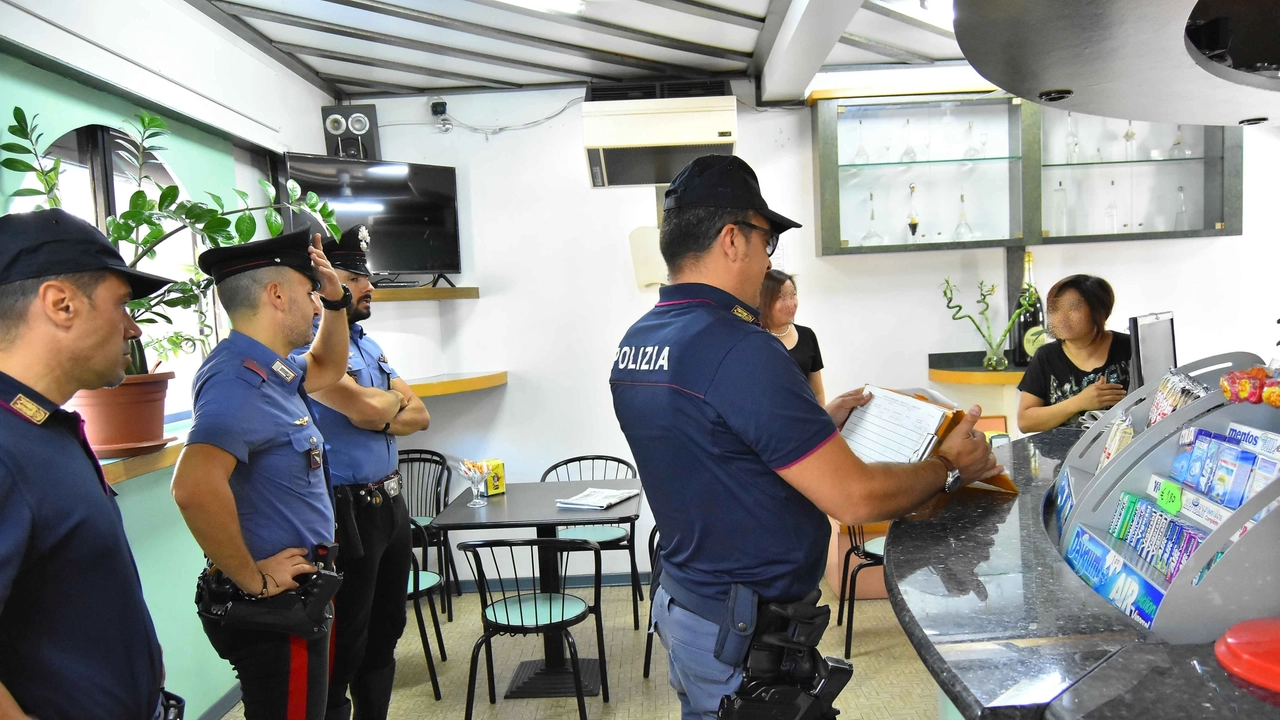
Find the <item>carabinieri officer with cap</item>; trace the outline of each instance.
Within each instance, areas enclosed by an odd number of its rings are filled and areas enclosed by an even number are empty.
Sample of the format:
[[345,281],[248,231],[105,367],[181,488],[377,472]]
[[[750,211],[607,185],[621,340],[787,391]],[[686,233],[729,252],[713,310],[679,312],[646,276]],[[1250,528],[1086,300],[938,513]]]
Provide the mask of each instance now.
[[[320,580],[319,556],[334,539],[334,518],[323,458],[324,439],[307,409],[306,394],[329,387],[343,377],[346,366],[346,310],[352,300],[322,252],[319,235],[309,242],[308,230],[256,242],[207,250],[198,257],[199,268],[213,278],[234,332],[215,347],[194,377],[193,424],[175,470],[172,493],[191,531],[211,563],[196,587],[198,612],[212,647],[237,670],[247,719],[324,718],[329,654],[329,622],[302,630],[280,630],[287,619],[295,616],[309,588]],[[317,290],[324,309],[311,351],[290,359],[290,351],[313,340],[312,321],[319,310],[311,296]]]
[[659,289],[659,303],[627,331],[616,353],[610,380],[616,416],[631,448],[660,534],[660,586],[654,594],[652,621],[669,654],[669,680],[681,700],[683,719],[715,718],[722,698],[740,690],[760,607],[812,600],[825,566],[830,529],[827,514],[849,525],[893,518],[914,509],[934,495],[1000,472],[986,439],[972,429],[981,412],[976,408],[941,445],[938,456],[917,464],[864,464],[837,432],[853,408],[870,400],[861,390],[845,393],[823,408],[781,343],[758,325],[755,306],[780,233],[800,225],[768,208],[755,174],[740,157],[710,155],[696,159],[676,176],[665,196],[660,246],[672,283]]
[[79,390],[118,386],[125,378],[130,343],[141,335],[125,304],[153,294],[172,281],[132,270],[96,227],[58,208],[0,217],[0,718],[149,720],[163,717],[161,652],[116,501],[83,432],[80,415],[60,408]]
[[[353,715],[358,720],[383,720],[387,717],[395,671],[394,651],[406,624],[406,590],[411,564],[410,518],[401,491],[396,438],[426,429],[431,419],[423,403],[389,363],[383,351],[358,323],[371,317],[372,286],[367,265],[368,229],[359,224],[322,248],[354,300],[346,312],[349,328],[346,376],[325,390],[310,394],[309,403],[315,421],[324,436],[334,492],[340,550],[337,565],[344,579],[335,601],[334,650],[329,686],[327,720],[345,720]],[[304,346],[295,351],[295,358],[310,350]]]

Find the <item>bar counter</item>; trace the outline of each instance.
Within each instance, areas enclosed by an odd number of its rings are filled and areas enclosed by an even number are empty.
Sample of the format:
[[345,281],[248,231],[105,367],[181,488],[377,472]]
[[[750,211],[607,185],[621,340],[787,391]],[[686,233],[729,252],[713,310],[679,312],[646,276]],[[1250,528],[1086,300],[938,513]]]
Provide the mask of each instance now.
[[1075,429],[1059,429],[1010,443],[996,452],[1022,493],[1018,495],[966,488],[892,524],[886,546],[885,580],[890,602],[908,638],[946,696],[964,718],[1091,718],[1280,718],[1280,695],[1233,678],[1215,661],[1212,645],[1169,645],[1125,616],[1076,576],[1058,552],[1046,529],[1046,501],[1059,465],[1081,433]]

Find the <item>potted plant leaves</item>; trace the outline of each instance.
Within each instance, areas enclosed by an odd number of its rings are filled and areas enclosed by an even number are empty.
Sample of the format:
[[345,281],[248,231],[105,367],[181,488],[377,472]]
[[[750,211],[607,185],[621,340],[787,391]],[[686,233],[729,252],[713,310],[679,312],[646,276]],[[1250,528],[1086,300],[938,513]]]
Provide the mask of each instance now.
[[1008,365],[1008,359],[1004,352],[1005,342],[1019,317],[1030,309],[1035,301],[1034,296],[1028,293],[1023,294],[1018,308],[1014,310],[1003,332],[999,337],[995,337],[989,316],[990,300],[997,288],[995,284],[988,285],[983,281],[979,281],[979,296],[977,302],[982,308],[978,314],[984,322],[980,324],[971,313],[963,313],[963,306],[955,302],[955,287],[947,277],[944,281],[943,293],[947,309],[952,311],[952,320],[968,319],[983,338],[986,348],[982,365],[986,370],[1003,371]]
[[[287,183],[288,199],[277,198],[275,187],[263,179],[259,181],[268,199],[266,204],[253,206],[246,191],[234,190],[239,202],[230,208],[222,197],[206,192],[212,205],[184,197],[178,185],[156,184],[147,172],[166,148],[158,145],[169,133],[164,119],[143,111],[126,124],[114,153],[128,165],[135,190],[130,196],[127,209],[106,220],[106,236],[126,258],[131,268],[155,256],[156,248],[170,238],[189,230],[205,248],[244,243],[252,240],[259,228],[258,212],[270,236],[283,232],[283,209],[312,218],[334,237],[341,235],[331,208],[313,193],[302,194],[294,180]],[[207,352],[212,331],[207,321],[213,281],[191,266],[188,275],[152,296],[129,302],[130,316],[145,329],[151,329],[148,339],[133,341],[127,378],[120,387],[80,391],[67,405],[83,415],[91,446],[100,458],[136,455],[161,449],[170,439],[163,435],[164,399],[173,372],[159,372],[159,364],[184,352]],[[0,143],[0,149],[11,156],[0,159],[0,166],[12,171],[33,174],[39,187],[18,189],[12,196],[44,196],[36,212],[46,207],[62,207],[57,188],[61,177],[61,159],[50,157],[35,115],[29,118],[21,108],[13,108],[13,123],[7,130],[18,142]],[[175,311],[195,312],[195,328],[176,327],[173,317]],[[153,365],[148,358],[150,352],[158,359]]]

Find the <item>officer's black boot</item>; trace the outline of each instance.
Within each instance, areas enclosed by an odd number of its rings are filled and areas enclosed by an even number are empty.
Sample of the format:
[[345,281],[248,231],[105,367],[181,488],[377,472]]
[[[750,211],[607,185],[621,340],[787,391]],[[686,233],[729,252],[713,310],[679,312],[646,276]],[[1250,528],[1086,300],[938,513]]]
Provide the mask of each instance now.
[[386,720],[392,692],[396,664],[393,660],[389,665],[382,669],[356,678],[351,682],[351,695],[354,708],[354,720]]

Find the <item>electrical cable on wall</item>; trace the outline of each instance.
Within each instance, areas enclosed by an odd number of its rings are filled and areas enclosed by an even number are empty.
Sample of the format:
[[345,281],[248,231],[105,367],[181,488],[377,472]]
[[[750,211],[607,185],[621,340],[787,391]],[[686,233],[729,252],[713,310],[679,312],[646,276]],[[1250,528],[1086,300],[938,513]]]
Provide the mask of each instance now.
[[456,126],[475,133],[484,135],[486,139],[503,132],[534,128],[559,116],[575,105],[583,102],[584,97],[577,97],[570,100],[554,113],[535,120],[515,125],[503,126],[477,126],[467,123],[447,112],[447,107],[443,98],[437,96],[430,99],[433,121],[421,121],[390,123],[381,123],[379,127],[426,125],[434,125],[439,132],[447,134]]

